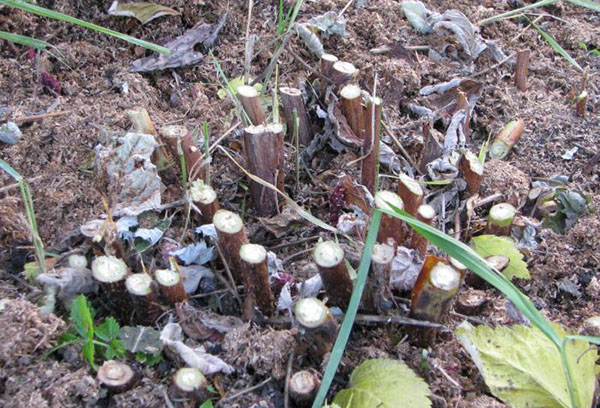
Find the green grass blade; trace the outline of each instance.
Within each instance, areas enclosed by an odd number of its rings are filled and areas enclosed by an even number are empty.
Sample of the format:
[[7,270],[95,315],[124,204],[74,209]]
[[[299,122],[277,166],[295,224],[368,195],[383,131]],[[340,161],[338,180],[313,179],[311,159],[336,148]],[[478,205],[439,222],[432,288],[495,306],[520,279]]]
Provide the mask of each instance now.
[[318,393],[312,405],[312,408],[321,408],[326,398],[329,388],[337,370],[347,343],[354,321],[366,282],[371,263],[372,251],[375,244],[381,220],[381,214],[380,210],[375,210],[372,217],[361,260],[358,270],[358,276],[354,284],[354,288],[353,293],[337,338],[329,359]]
[[19,182],[23,180],[22,176],[4,160],[0,159],[0,169],[1,169],[8,173],[15,181]]
[[113,36],[120,39],[162,54],[169,54],[170,50],[164,47],[153,44],[149,42],[132,37],[107,28],[90,23],[80,19],[31,4],[25,2],[20,0],[0,0],[0,4],[15,8],[41,16],[78,25],[88,29],[94,30],[104,34]]
[[509,18],[522,13],[525,11],[545,6],[553,4],[559,1],[557,0],[544,0],[507,12],[482,20],[477,24],[481,26],[505,19]]
[[532,21],[530,23],[544,38],[550,45],[553,49],[574,66],[583,74],[583,69],[558,43],[554,38],[547,33]]
[[7,32],[3,31],[0,31],[0,38],[14,43],[32,48],[39,49],[44,49],[50,46],[50,44],[44,41],[25,36],[20,35]]
[[600,12],[600,3],[595,1],[587,0],[567,0],[568,2],[578,6],[584,7],[592,10],[598,12]]

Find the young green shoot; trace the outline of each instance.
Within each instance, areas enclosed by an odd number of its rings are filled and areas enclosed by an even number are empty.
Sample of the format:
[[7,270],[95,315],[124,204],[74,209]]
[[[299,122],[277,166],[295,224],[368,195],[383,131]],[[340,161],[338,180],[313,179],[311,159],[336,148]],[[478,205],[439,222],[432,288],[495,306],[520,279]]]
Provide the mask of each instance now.
[[43,358],[62,348],[74,344],[82,344],[82,355],[94,370],[99,369],[95,361],[97,356],[97,346],[104,350],[101,359],[110,360],[124,355],[124,349],[121,341],[119,338],[120,326],[114,317],[107,317],[101,325],[97,326],[94,325],[94,311],[87,298],[83,295],[79,295],[72,301],[70,315],[72,322],[72,328],[61,336],[59,345],[55,347],[45,354]]

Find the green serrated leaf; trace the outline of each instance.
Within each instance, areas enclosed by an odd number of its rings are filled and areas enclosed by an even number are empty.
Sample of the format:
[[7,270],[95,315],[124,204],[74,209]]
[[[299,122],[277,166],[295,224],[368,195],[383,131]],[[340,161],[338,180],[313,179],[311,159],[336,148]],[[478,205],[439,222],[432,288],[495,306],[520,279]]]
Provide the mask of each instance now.
[[429,399],[430,391],[426,382],[415,374],[404,362],[390,359],[372,359],[361,363],[353,372],[350,377],[350,388],[340,391],[336,396],[333,402],[343,408],[369,408],[373,407],[384,408],[391,408],[404,406],[413,408],[430,407],[432,403]]
[[71,332],[64,332],[59,338],[59,342],[60,344],[69,342],[73,342],[78,340],[81,338],[75,334]]
[[[535,327],[517,326],[512,327],[500,326],[493,328],[485,326],[474,327],[465,322],[456,330],[457,338],[470,355],[483,376],[492,393],[509,405],[516,408],[534,407],[557,408],[573,408],[571,402],[567,384],[562,368],[561,354],[553,342]],[[577,407],[591,407],[595,388],[595,362],[599,355],[595,348],[590,350],[589,343],[579,340],[566,345],[567,359],[574,375],[573,381],[577,396]],[[560,337],[564,338],[566,334],[558,325],[552,325]]]
[[119,325],[115,318],[111,316],[111,317],[106,318],[104,322],[100,326],[96,327],[95,332],[96,336],[102,340],[108,342],[118,337],[120,329]]
[[82,353],[83,357],[87,360],[94,370],[97,370],[97,366],[94,361],[95,353],[95,347],[93,341],[89,340],[83,344],[82,351]]
[[509,237],[500,237],[492,235],[480,235],[472,239],[469,245],[482,257],[486,257],[500,255],[508,257],[510,261],[508,266],[501,273],[509,280],[515,277],[523,279],[532,279],[527,268],[527,264],[523,260],[523,255],[516,247],[514,242]]
[[123,346],[122,341],[119,339],[113,339],[109,344],[109,349],[110,347],[113,351],[115,356],[119,357],[123,357],[125,353],[125,350]]
[[211,399],[205,401],[198,407],[201,408],[213,408],[213,404]]
[[73,322],[74,328],[81,337],[91,340],[94,338],[93,312],[92,308],[87,299],[84,295],[78,295],[73,301],[71,305],[71,311],[70,316]]

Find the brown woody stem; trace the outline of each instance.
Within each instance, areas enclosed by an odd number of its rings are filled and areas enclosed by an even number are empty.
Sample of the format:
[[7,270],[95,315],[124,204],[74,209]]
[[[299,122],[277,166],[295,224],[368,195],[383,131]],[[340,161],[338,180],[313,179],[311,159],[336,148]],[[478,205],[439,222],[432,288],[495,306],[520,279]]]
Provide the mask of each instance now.
[[179,303],[185,301],[187,297],[181,276],[178,272],[168,269],[160,269],[155,271],[155,278],[160,288],[160,290],[167,303],[172,304]]
[[362,102],[362,92],[359,86],[350,84],[343,87],[340,92],[340,96],[342,104],[342,110],[347,120],[350,127],[357,138],[364,139],[365,124],[364,122]]
[[120,393],[128,390],[134,387],[140,377],[138,373],[130,366],[124,363],[112,360],[106,360],[97,372],[97,379],[100,384],[109,390],[114,393]]
[[248,243],[248,240],[242,219],[238,214],[223,209],[216,212],[213,218],[213,223],[217,233],[219,246],[223,252],[224,256],[229,262],[229,266],[233,276],[237,283],[245,283],[242,278],[243,274],[241,263],[240,252],[241,246]]
[[129,276],[126,280],[126,288],[132,300],[133,305],[138,321],[145,325],[153,325],[162,312],[158,304],[158,297],[153,284],[153,280],[151,276],[145,273],[137,273]]
[[[266,126],[251,126],[244,129],[244,141],[246,156],[250,173],[282,189],[284,173],[283,165],[284,159],[283,127],[278,124]],[[277,192],[262,185],[254,181],[250,181],[250,188],[253,201],[253,205],[259,216],[266,217],[275,216],[278,212],[278,201]]]
[[[378,234],[377,241],[381,243],[390,243],[389,239],[393,240],[392,244],[394,247],[404,245],[406,238],[406,229],[403,221],[402,220],[386,214],[383,214]],[[399,209],[404,209],[404,204],[400,196],[390,191],[380,191],[375,194],[375,207],[379,209],[394,211],[390,204]]]
[[91,265],[92,275],[95,280],[99,282],[101,288],[105,299],[111,310],[113,312],[121,317],[125,317],[130,307],[130,303],[125,284],[126,279],[129,274],[129,270],[125,262],[120,259],[113,256],[99,256],[94,259]]
[[202,212],[199,215],[201,225],[212,223],[213,215],[221,208],[216,193],[212,187],[199,180],[196,181],[192,182],[190,189],[191,198],[195,206]]
[[260,99],[257,91],[254,87],[247,85],[242,85],[237,88],[237,95],[242,105],[245,112],[253,125],[260,125],[266,123],[264,112],[260,103]]
[[296,407],[301,408],[307,408],[311,406],[321,383],[317,374],[314,370],[303,370],[295,373],[291,376],[288,382],[290,398],[294,401]]
[[358,71],[354,65],[348,62],[340,61],[336,61],[333,65],[331,73],[331,78],[336,88],[339,89],[345,85],[353,81],[356,76]]
[[301,330],[302,340],[310,352],[318,357],[322,357],[332,349],[338,334],[338,324],[329,310],[329,309],[323,302],[316,298],[303,298],[296,303],[294,311],[296,319]]
[[377,183],[378,169],[378,162],[381,124],[382,104],[381,98],[375,98],[370,98],[367,108],[365,118],[366,125],[365,126],[366,131],[363,143],[363,155],[365,156],[362,162],[361,177],[361,183],[374,195]]
[[369,276],[365,290],[365,303],[367,310],[372,310],[380,314],[384,314],[388,312],[393,304],[390,286],[392,262],[395,254],[395,248],[387,244],[374,244],[371,263],[371,273]]
[[325,241],[316,245],[313,255],[315,263],[316,263],[324,286],[332,305],[345,309],[349,303],[353,288],[353,284],[348,272],[345,261],[343,249],[335,241]]
[[530,50],[526,49],[527,50],[521,50],[517,52],[516,60],[515,71],[514,77],[515,85],[520,92],[526,91],[527,87],[527,81],[529,65],[530,55]]
[[189,407],[194,407],[208,398],[211,395],[207,389],[209,382],[198,368],[184,367],[186,368],[181,368],[173,375],[173,385],[169,391],[169,396],[173,399],[185,399]]
[[[428,244],[427,239],[420,234],[413,230],[411,233],[411,239],[409,247],[417,251],[423,260],[427,254]],[[435,218],[435,212],[434,208],[427,204],[423,204],[417,209],[417,213],[416,215],[418,220],[428,225],[432,225]]]
[[524,130],[524,121],[522,119],[518,120],[512,121],[504,127],[500,133],[496,136],[490,146],[489,155],[493,159],[501,159],[505,158],[514,146],[520,139]]
[[[428,256],[425,261],[411,295],[411,306],[410,317],[431,322],[440,323],[444,315],[448,311],[450,304],[456,295],[458,291],[461,281],[460,273],[439,258],[434,256]],[[427,347],[433,343],[436,335],[436,329],[418,327],[413,329],[413,342],[420,347]]]
[[302,92],[298,88],[284,87],[279,88],[281,103],[287,129],[288,136],[293,137],[295,127],[294,112],[295,110],[298,121],[298,140],[300,145],[307,146],[309,145],[312,139],[312,133],[308,114],[305,108]]
[[244,272],[246,283],[259,308],[263,314],[270,315],[273,313],[275,300],[269,282],[269,276],[267,264],[267,251],[263,246],[255,244],[243,244],[240,249],[239,254],[241,261],[241,265]]
[[160,128],[160,134],[174,157],[179,158],[182,153],[184,155],[189,180],[204,179],[205,172],[201,164],[203,160],[202,154],[196,145],[192,133],[185,126],[173,125]]
[[474,195],[479,193],[482,180],[483,180],[484,166],[476,155],[470,151],[466,150],[463,153],[459,166],[462,175],[466,182],[467,186],[468,195]]
[[[321,74],[326,77],[331,79],[331,73],[333,69],[333,65],[338,61],[337,57],[331,54],[322,54],[320,61],[320,67],[319,69]],[[322,80],[321,82],[320,91],[321,99],[325,100],[325,96],[328,84],[326,81]]]
[[402,199],[405,211],[414,216],[416,216],[417,210],[422,203],[424,194],[422,189],[418,182],[404,173],[399,175],[398,188],[398,194]]
[[576,112],[577,116],[581,117],[585,116],[587,100],[588,100],[588,92],[584,90],[576,97]]
[[516,213],[515,207],[507,203],[501,203],[493,206],[491,208],[488,215],[487,226],[487,233],[499,236],[510,236],[511,226]]

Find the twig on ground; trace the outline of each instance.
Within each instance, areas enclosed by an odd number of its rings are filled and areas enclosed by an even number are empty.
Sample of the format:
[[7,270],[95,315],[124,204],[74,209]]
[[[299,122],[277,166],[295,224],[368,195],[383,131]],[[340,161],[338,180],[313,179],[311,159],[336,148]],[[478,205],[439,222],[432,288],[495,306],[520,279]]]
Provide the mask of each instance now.
[[284,386],[284,408],[288,408],[289,406],[289,382],[292,372],[294,354],[292,351],[288,360],[286,375]]
[[59,111],[57,112],[49,112],[41,114],[28,116],[21,116],[17,117],[12,121],[18,122],[35,121],[53,117],[62,116],[71,113],[71,111]]
[[272,381],[272,377],[270,377],[258,384],[251,387],[245,389],[229,397],[224,398],[217,402],[216,407],[223,407],[225,402],[229,402],[234,400],[243,395],[258,389],[262,387],[271,381]]
[[493,70],[502,65],[508,61],[516,55],[516,53],[513,53],[508,56],[499,62],[479,72],[472,75],[470,76],[473,77],[473,78],[484,74]]

